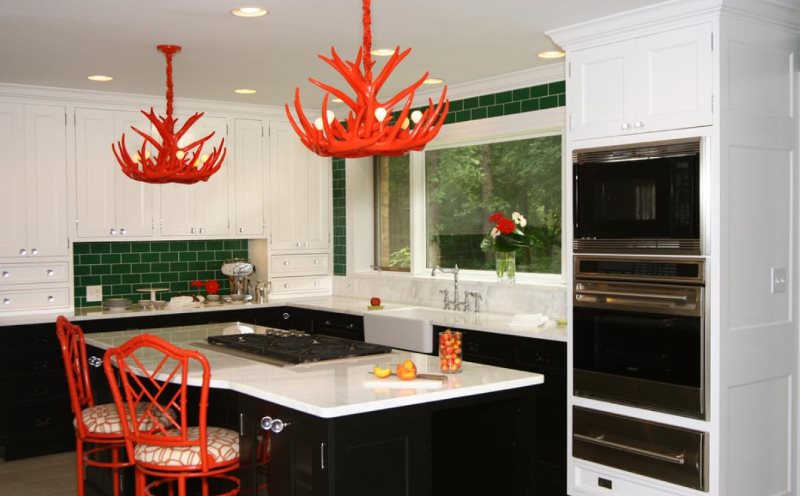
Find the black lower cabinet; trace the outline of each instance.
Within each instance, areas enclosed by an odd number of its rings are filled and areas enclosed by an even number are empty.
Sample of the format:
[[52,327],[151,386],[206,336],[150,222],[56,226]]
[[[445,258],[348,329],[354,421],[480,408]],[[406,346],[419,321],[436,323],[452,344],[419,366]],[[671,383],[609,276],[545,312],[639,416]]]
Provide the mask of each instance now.
[[[471,494],[501,494],[511,496],[535,496],[535,474],[530,471],[534,454],[533,430],[530,424],[534,406],[534,387],[504,392],[325,419],[306,414],[243,395],[239,402],[244,420],[241,442],[242,495],[273,496],[444,496]],[[275,422],[280,420],[283,428],[275,432]]]
[[[463,333],[463,359],[467,361],[539,373],[545,375],[545,382],[537,388],[535,421],[533,420],[536,443],[535,468],[537,496],[565,496],[567,476],[567,428],[566,343],[548,340],[453,328]],[[434,328],[434,354],[438,353],[438,332],[447,328]]]

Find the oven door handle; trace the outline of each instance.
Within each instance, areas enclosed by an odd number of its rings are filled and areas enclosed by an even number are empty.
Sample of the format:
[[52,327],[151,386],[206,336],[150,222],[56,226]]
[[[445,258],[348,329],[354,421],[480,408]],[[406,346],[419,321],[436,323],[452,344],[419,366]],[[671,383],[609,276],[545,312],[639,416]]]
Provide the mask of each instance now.
[[574,433],[573,435],[575,439],[597,445],[630,453],[648,457],[662,461],[679,465],[683,465],[685,461],[684,453],[680,453],[676,455],[666,454],[605,440],[603,435],[595,437]]
[[683,302],[687,302],[689,298],[685,295],[665,295],[659,294],[639,293],[627,292],[607,291],[576,289],[576,296],[579,298],[582,294],[589,295],[609,296],[628,297],[632,297],[653,299],[674,301]]

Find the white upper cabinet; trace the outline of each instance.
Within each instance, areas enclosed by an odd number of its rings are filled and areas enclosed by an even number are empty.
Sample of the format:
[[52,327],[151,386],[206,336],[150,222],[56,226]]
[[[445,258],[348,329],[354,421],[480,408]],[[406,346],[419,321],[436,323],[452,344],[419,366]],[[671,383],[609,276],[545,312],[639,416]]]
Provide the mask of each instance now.
[[0,103],[0,144],[9,156],[0,167],[0,179],[4,191],[0,198],[3,215],[0,221],[0,230],[3,234],[0,244],[0,257],[25,257],[29,259],[39,257],[68,256],[66,151],[66,110],[61,106],[16,104]]
[[712,83],[712,23],[703,23],[666,32],[649,35],[615,43],[575,51],[570,54],[567,93],[570,100],[569,123],[572,139],[583,139],[711,125],[713,116]]
[[75,115],[76,133],[76,229],[78,238],[93,239],[148,238],[153,236],[153,185],[133,180],[125,176],[112,152],[111,145],[120,140],[124,132],[128,149],[131,153],[141,145],[142,138],[130,128],[135,127],[145,132],[150,132],[150,123],[139,111],[120,111],[78,108]]
[[235,156],[234,206],[235,212],[234,230],[233,234],[237,236],[263,236],[265,232],[265,198],[267,167],[267,134],[264,129],[268,126],[264,121],[255,119],[235,119],[234,124]]
[[[161,234],[165,236],[188,237],[198,236],[209,237],[224,237],[229,235],[229,178],[231,177],[229,156],[231,152],[230,144],[227,138],[227,120],[222,117],[214,117],[202,116],[181,140],[180,145],[188,144],[214,132],[214,136],[206,142],[202,153],[207,154],[225,138],[225,146],[228,150],[228,154],[220,169],[206,181],[188,185],[172,183],[158,185],[161,219]],[[187,116],[179,116],[179,122],[176,126],[180,126]]]
[[330,159],[319,157],[304,146],[288,123],[272,123],[270,129],[270,202],[271,230],[270,243],[273,251],[293,252],[314,250],[319,251],[329,250],[330,180]]

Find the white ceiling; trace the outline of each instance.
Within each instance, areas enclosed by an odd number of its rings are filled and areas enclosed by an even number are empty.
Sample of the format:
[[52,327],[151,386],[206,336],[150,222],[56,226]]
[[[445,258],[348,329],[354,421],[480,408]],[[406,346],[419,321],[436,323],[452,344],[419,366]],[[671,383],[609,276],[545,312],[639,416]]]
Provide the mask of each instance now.
[[[175,95],[181,97],[280,105],[292,99],[294,87],[300,85],[304,103],[311,107],[319,107],[321,94],[306,82],[309,75],[339,88],[345,88],[343,79],[316,56],[329,53],[332,44],[343,58],[352,61],[361,42],[361,0],[113,0],[0,0],[0,83],[7,83],[157,95],[165,93],[164,57],[154,48],[158,44],[180,44],[184,50],[174,58]],[[372,4],[373,47],[412,47],[412,52],[395,72],[386,89],[396,91],[409,85],[427,71],[451,84],[459,84],[553,63],[536,58],[537,52],[555,47],[543,31],[661,2],[652,0],[376,0]],[[245,20],[228,14],[230,9],[248,4],[269,8],[269,16]],[[116,78],[110,83],[92,83],[85,78],[91,74],[108,74]],[[235,95],[234,88],[256,88],[256,96]]]

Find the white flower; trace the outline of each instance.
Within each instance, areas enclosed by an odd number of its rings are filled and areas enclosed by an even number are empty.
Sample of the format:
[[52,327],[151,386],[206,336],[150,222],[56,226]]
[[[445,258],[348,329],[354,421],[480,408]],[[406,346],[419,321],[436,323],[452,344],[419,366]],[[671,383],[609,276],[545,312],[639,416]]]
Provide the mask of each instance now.
[[512,215],[512,219],[515,223],[521,227],[525,227],[527,223],[526,219],[524,216],[517,212],[513,212]]
[[492,238],[496,238],[500,233],[498,229],[495,227],[493,227],[490,233],[490,234]]

